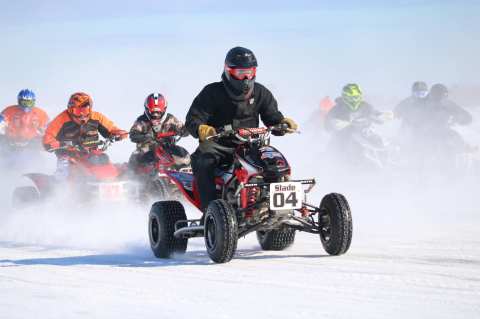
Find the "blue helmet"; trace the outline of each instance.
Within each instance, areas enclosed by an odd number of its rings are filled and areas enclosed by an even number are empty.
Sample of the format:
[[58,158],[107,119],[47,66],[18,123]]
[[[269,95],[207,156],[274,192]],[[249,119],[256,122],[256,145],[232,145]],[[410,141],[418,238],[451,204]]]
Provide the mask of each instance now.
[[19,92],[17,97],[18,105],[25,111],[29,111],[34,107],[36,98],[34,92],[28,89],[24,89]]
[[7,124],[5,120],[5,118],[1,113],[0,115],[0,135],[5,135],[6,128]]

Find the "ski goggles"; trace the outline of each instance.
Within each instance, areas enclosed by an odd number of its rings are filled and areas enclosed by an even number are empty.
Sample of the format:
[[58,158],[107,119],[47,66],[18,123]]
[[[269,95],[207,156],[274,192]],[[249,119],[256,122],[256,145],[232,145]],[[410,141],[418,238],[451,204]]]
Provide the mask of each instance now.
[[35,101],[36,100],[30,99],[20,99],[19,101],[19,105],[22,107],[26,108],[30,108],[34,107]]
[[417,91],[414,91],[413,95],[417,98],[423,99],[424,98],[428,95],[428,90],[421,90]]
[[82,117],[89,116],[91,112],[91,109],[89,104],[85,104],[85,105],[73,107],[70,110],[70,112],[73,116],[78,117]]
[[246,68],[233,68],[226,66],[225,67],[225,68],[229,74],[233,77],[238,80],[242,80],[246,79],[251,80],[256,76],[256,67]]

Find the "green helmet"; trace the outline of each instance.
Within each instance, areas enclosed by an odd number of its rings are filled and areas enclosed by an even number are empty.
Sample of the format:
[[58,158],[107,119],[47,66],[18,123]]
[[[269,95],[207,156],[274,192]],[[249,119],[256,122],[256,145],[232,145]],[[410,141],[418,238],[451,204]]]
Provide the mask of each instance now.
[[342,93],[342,97],[344,101],[351,110],[354,111],[358,110],[359,107],[363,100],[363,97],[362,92],[360,88],[357,84],[348,84],[343,87]]

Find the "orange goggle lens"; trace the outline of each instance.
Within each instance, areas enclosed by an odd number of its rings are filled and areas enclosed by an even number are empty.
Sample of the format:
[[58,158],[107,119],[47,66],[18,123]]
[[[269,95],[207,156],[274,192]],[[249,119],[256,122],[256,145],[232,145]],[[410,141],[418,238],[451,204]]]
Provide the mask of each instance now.
[[246,79],[251,80],[256,76],[256,67],[248,68],[234,68],[226,67],[226,69],[232,77],[233,77],[238,80],[242,80]]
[[88,116],[90,115],[90,107],[87,105],[88,106],[76,107],[71,108],[71,114],[77,117]]

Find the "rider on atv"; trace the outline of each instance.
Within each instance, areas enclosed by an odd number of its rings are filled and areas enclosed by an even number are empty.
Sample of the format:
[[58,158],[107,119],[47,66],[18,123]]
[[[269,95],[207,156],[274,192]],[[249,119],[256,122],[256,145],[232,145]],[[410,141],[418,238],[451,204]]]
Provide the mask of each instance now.
[[341,157],[347,159],[358,158],[358,154],[361,153],[361,147],[355,138],[360,139],[371,146],[380,148],[384,146],[383,139],[371,130],[372,124],[381,124],[392,117],[392,113],[379,111],[363,100],[363,95],[360,87],[356,84],[351,83],[344,86],[341,97],[336,98],[335,105],[327,115],[325,126],[328,131],[333,132],[332,145],[336,154],[347,155]]
[[183,123],[177,119],[174,115],[167,113],[167,102],[164,96],[159,93],[153,93],[147,96],[144,105],[144,114],[138,117],[130,130],[130,140],[136,144],[136,150],[131,156],[129,162],[130,168],[137,172],[139,168],[147,166],[155,162],[154,148],[161,142],[163,148],[172,155],[176,165],[190,165],[190,156],[187,150],[180,146],[176,145],[174,136],[160,138],[161,133],[175,133],[176,136],[184,137],[189,135]]
[[409,129],[418,125],[421,125],[422,117],[419,115],[424,111],[427,106],[429,92],[428,87],[426,83],[422,81],[418,81],[413,83],[411,90],[411,95],[403,100],[395,107],[394,112],[395,118],[402,120],[402,129]]
[[3,121],[1,121],[3,140],[3,146],[9,150],[28,147],[35,149],[41,149],[41,138],[44,132],[48,122],[48,115],[40,108],[35,106],[36,98],[34,92],[28,89],[23,89],[18,94],[17,98],[18,104],[16,105],[9,106],[2,111],[1,114]]
[[44,148],[48,151],[55,151],[57,158],[57,169],[55,175],[56,179],[63,180],[69,176],[70,168],[70,162],[69,158],[71,154],[76,152],[78,147],[87,148],[91,147],[95,148],[99,140],[99,134],[103,137],[118,140],[125,139],[129,133],[116,127],[115,124],[102,114],[98,112],[92,111],[93,101],[91,97],[87,94],[82,92],[72,94],[69,100],[67,109],[58,115],[47,127],[43,140]]
[[259,116],[265,125],[270,126],[285,122],[289,127],[290,131],[295,131],[298,126],[292,119],[286,118],[278,111],[277,102],[270,91],[262,85],[255,82],[256,77],[257,59],[251,50],[241,47],[234,47],[226,55],[224,70],[221,77],[222,81],[209,84],[195,98],[186,117],[186,126],[191,135],[200,140],[199,148],[192,155],[192,167],[196,179],[200,197],[202,211],[205,211],[209,203],[216,199],[215,174],[215,169],[232,162],[234,149],[227,141],[215,141],[206,139],[216,134],[217,130],[227,125],[231,125],[234,129],[259,127]]
[[417,138],[417,143],[421,143],[420,147],[423,152],[427,151],[442,152],[441,159],[446,160],[464,152],[468,151],[469,147],[460,134],[451,127],[455,125],[469,125],[472,121],[472,115],[467,111],[448,98],[448,90],[446,86],[442,84],[435,84],[432,87],[428,96],[427,107],[422,117],[422,124],[417,126],[413,129]]

